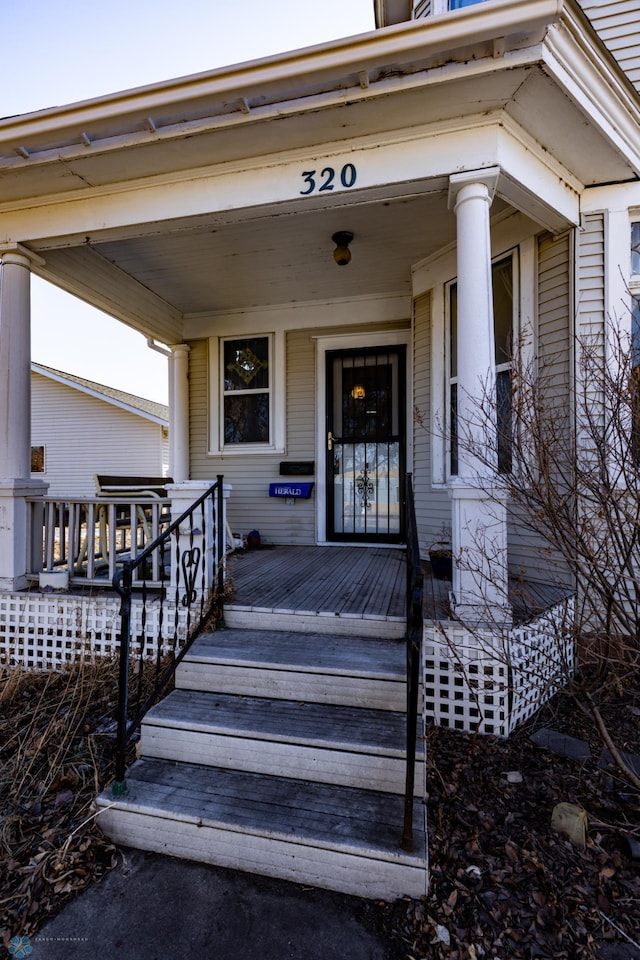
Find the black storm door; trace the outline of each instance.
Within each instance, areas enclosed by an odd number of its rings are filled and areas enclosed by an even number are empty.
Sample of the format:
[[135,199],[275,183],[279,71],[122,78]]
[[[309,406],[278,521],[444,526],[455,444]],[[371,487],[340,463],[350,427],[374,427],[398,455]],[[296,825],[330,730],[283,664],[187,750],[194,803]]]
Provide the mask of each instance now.
[[404,538],[403,496],[405,463],[405,346],[328,351],[327,356],[327,540],[363,542],[401,542]]

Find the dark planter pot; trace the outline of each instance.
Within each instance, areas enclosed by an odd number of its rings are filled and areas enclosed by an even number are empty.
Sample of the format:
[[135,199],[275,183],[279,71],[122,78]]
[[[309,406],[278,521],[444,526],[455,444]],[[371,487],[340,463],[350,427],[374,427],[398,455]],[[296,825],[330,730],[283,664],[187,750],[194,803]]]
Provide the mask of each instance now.
[[429,554],[430,561],[434,578],[440,580],[452,580],[452,555],[450,551],[446,550],[431,550]]

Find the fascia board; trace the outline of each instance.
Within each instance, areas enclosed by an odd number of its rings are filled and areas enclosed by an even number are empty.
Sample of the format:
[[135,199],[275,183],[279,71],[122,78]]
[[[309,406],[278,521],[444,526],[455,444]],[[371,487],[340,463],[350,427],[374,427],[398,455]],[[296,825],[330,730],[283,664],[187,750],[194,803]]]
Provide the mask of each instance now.
[[263,93],[271,88],[283,101],[303,82],[308,88],[376,68],[406,64],[507,35],[536,33],[558,20],[566,0],[493,0],[440,16],[404,23],[354,37],[187,77],[125,91],[90,100],[0,120],[0,144],[27,144],[35,138],[62,136],[106,121],[125,124],[130,117],[145,117],[178,105],[209,99],[228,101],[245,97],[252,91]]
[[599,41],[584,29],[584,22],[568,9],[561,28],[551,29],[542,48],[545,69],[549,75],[568,95],[573,101],[582,106],[586,116],[597,124],[602,134],[609,142],[634,168],[636,175],[640,175],[640,100],[608,55],[604,57]]

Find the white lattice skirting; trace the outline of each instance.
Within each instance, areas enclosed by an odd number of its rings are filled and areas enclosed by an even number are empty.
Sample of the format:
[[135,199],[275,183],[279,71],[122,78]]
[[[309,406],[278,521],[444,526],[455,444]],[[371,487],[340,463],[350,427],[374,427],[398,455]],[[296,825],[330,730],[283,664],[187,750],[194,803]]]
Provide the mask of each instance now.
[[573,598],[567,598],[527,624],[500,633],[496,630],[471,630],[456,622],[432,621],[425,624],[424,639],[425,662],[424,681],[426,716],[438,725],[464,731],[507,736],[521,723],[536,712],[566,681],[574,670],[574,649],[566,628],[573,619]]
[[[57,669],[82,659],[92,662],[101,657],[114,656],[119,649],[118,634],[120,626],[119,609],[119,598],[94,596],[84,597],[62,594],[17,593],[13,594],[0,594],[0,663],[22,666],[27,669]],[[132,604],[132,632],[134,636],[133,652],[137,655],[142,643],[145,656],[156,656],[156,638],[162,634],[171,637],[176,630],[181,642],[186,632],[185,613],[179,608],[177,627],[175,619],[175,606],[165,602],[160,623],[160,602],[147,599],[144,630],[142,624],[142,604],[134,598]],[[163,650],[167,651],[171,641],[163,643]]]

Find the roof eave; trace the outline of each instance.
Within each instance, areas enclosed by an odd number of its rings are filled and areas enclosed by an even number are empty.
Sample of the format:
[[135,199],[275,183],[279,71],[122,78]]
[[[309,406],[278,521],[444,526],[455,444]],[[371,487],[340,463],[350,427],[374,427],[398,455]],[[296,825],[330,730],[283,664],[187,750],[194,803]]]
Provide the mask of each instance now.
[[416,59],[480,42],[504,34],[531,33],[547,27],[559,19],[566,0],[529,0],[525,5],[519,0],[495,0],[490,4],[480,4],[456,10],[453,14],[398,23],[377,31],[211,71],[19,116],[0,119],[0,143],[18,146],[43,137],[62,136],[72,130],[83,130],[103,121],[126,124],[126,118],[132,115],[153,116],[154,112],[206,99],[229,101],[247,96],[252,91],[276,90],[285,101],[302,81],[309,92],[335,78],[361,74],[369,69],[408,63]]

